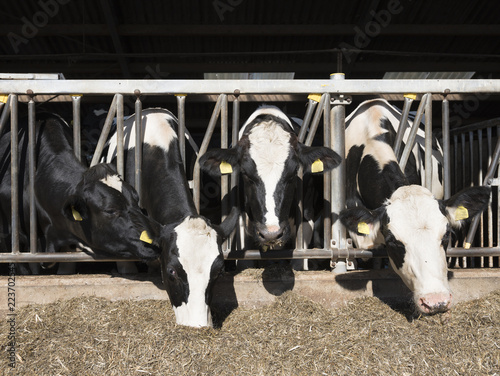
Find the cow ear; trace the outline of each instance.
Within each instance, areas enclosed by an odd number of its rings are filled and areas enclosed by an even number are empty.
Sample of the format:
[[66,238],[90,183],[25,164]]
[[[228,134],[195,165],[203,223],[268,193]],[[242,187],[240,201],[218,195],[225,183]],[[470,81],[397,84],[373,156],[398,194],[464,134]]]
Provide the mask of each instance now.
[[384,210],[383,208],[372,211],[364,207],[356,207],[343,210],[340,214],[339,218],[342,223],[349,231],[361,236],[376,236],[380,227],[382,214]]
[[467,188],[457,193],[447,200],[440,201],[440,205],[444,213],[448,218],[452,227],[460,227],[465,223],[470,220],[476,215],[480,213],[486,209],[489,203],[490,198],[491,188],[484,186],[477,187],[473,187]]
[[87,207],[85,201],[80,197],[75,195],[71,195],[66,201],[63,206],[63,215],[71,221],[75,222],[79,222],[88,219],[88,212]]
[[202,171],[207,173],[213,176],[220,176],[225,174],[229,174],[236,170],[238,166],[238,153],[237,149],[233,148],[231,149],[211,149],[201,156],[199,160],[200,167]]
[[309,147],[302,144],[298,144],[298,154],[300,162],[304,169],[304,172],[320,173],[332,170],[336,167],[341,163],[341,157],[335,152],[331,149],[326,147]]
[[237,207],[233,207],[230,213],[218,227],[219,227],[219,232],[223,239],[227,239],[236,226],[238,222],[239,216],[240,213],[238,208]]

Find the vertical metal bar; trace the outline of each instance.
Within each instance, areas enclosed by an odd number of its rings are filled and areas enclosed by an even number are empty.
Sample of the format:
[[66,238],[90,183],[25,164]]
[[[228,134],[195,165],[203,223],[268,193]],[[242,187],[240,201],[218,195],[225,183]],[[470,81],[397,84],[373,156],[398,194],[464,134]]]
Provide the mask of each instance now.
[[177,111],[178,117],[178,139],[181,156],[184,165],[184,169],[186,170],[185,149],[185,143],[186,139],[185,132],[185,104],[186,94],[176,94],[177,105],[178,113]]
[[295,217],[296,237],[296,249],[304,249],[303,219],[303,209],[304,211],[303,204],[303,168],[304,167],[300,166],[297,173],[297,185],[295,194],[297,202]]
[[135,156],[134,154],[135,162],[135,174],[134,187],[138,194],[139,198],[139,205],[141,205],[142,187],[142,146],[143,148],[142,139],[142,103],[140,99],[140,95],[137,95],[135,103]]
[[[342,158],[341,164],[331,172],[331,201],[332,223],[332,235],[331,248],[343,249],[347,248],[346,230],[338,218],[338,215],[345,206],[346,167],[345,160],[345,106],[342,104],[336,104],[331,107],[330,113],[331,115],[330,119],[331,137],[330,142],[332,149],[338,153]],[[339,273],[346,271],[346,263],[343,261],[337,261],[334,272]],[[344,79],[343,75],[336,75],[334,79]]]
[[[228,102],[227,95],[224,95],[221,107],[221,148],[227,149],[229,145],[228,138],[229,140],[228,131]],[[229,212],[229,175],[222,175],[221,178],[221,220],[224,220],[227,216]]]
[[415,143],[416,137],[417,132],[419,128],[421,120],[427,100],[429,100],[429,94],[425,94],[422,98],[417,111],[416,117],[413,123],[410,133],[408,137],[407,143],[402,153],[402,155],[399,161],[400,167],[403,172],[404,172],[406,165],[410,155]]
[[73,143],[74,153],[77,159],[81,162],[81,101],[82,95],[72,95],[73,120]]
[[312,117],[312,115],[316,106],[318,103],[317,101],[313,99],[309,99],[308,101],[308,105],[306,111],[300,131],[298,136],[299,142],[303,143]]
[[28,105],[28,153],[29,175],[29,204],[30,226],[30,253],[35,254],[37,251],[37,220],[36,216],[35,185],[35,168],[36,164],[35,155],[36,130],[35,103],[31,95]]
[[117,112],[116,116],[117,118],[116,122],[117,146],[117,170],[119,175],[125,180],[124,165],[124,119],[123,98],[123,94],[116,94],[117,98]]
[[99,163],[101,156],[109,134],[114,117],[116,113],[117,105],[117,95],[115,95],[113,99],[108,113],[97,145],[90,165],[93,166]]
[[11,111],[11,102],[12,94],[9,94],[7,100],[0,117],[0,135],[3,134],[3,130]]
[[[232,124],[232,147],[236,147],[238,140],[239,130],[240,112],[240,108],[239,95],[235,95],[233,101]],[[237,188],[239,181],[238,173],[235,169],[231,175],[231,206],[237,206],[239,202],[239,191]],[[232,245],[232,240],[235,239],[235,233],[236,235],[236,244],[239,245],[239,250],[243,249],[242,244],[242,239],[238,239],[241,233],[236,225],[236,229],[233,231],[228,244],[228,248],[231,249]]]
[[461,163],[462,169],[462,184],[461,188],[463,188],[467,187],[467,180],[466,171],[467,173],[466,164],[467,160],[466,155],[466,142],[465,133],[461,133],[461,140],[462,160],[462,165]]
[[459,176],[458,171],[459,173],[458,160],[459,155],[458,153],[459,149],[458,142],[458,136],[456,133],[453,137],[454,143],[454,170],[453,168],[454,174],[454,183],[453,188],[454,186],[454,192],[458,191],[459,190],[459,186],[458,184],[459,180]]
[[306,139],[305,144],[305,145],[310,146],[311,146],[317,130],[323,112],[325,107],[324,105],[326,96],[324,93],[321,97],[319,104],[317,108],[311,124],[311,126]]
[[215,106],[201,146],[198,155],[193,171],[193,198],[196,208],[199,213],[200,210],[200,173],[199,158],[205,153],[207,149],[217,122],[221,109],[222,103],[224,99],[225,94],[220,94]]
[[13,254],[19,254],[20,251],[19,246],[19,180],[18,176],[19,174],[18,138],[18,98],[17,94],[13,94],[11,98],[11,225],[12,235],[11,233],[12,251]]
[[399,159],[401,150],[402,141],[406,130],[408,126],[408,118],[412,103],[414,99],[406,95],[404,97],[404,102],[401,119],[400,120],[397,133],[393,148],[396,158]]
[[[483,149],[483,133],[482,129],[477,129],[478,149],[478,172],[479,182],[483,182],[483,155],[482,157]],[[485,247],[484,226],[485,216],[484,212],[480,214],[481,219],[480,220],[480,247]],[[483,268],[484,266],[484,257],[480,257],[480,267]],[[486,220],[489,221],[489,217],[486,217]]]
[[[487,128],[487,133],[489,162],[488,167],[491,163],[492,159],[492,127]],[[497,244],[500,244],[500,212],[498,204],[496,208],[497,230]],[[491,227],[489,227],[490,239],[490,246],[493,246],[493,226],[491,222]],[[493,257],[490,256],[488,260],[488,265],[490,268],[493,267],[494,263]],[[493,218],[491,204],[488,208],[488,213],[489,217]],[[497,197],[500,197],[500,186],[497,186]],[[500,172],[497,168],[496,178],[499,179]],[[497,127],[497,138],[500,133],[500,127]]]
[[433,170],[432,161],[432,104],[431,93],[428,93],[428,98],[426,102],[425,111],[425,187],[431,191],[432,191],[432,168]]
[[[332,223],[332,208],[331,204],[332,200],[332,181],[331,170],[323,174],[323,189],[324,205],[323,209],[324,239],[323,249],[331,249],[332,229],[331,225]],[[330,93],[325,96],[323,115],[324,133],[324,147],[332,148],[331,137],[332,132],[330,110]]]
[[451,195],[451,177],[450,154],[450,145],[449,122],[449,102],[445,97],[442,102],[442,116],[443,154],[443,183],[444,199],[448,199]]

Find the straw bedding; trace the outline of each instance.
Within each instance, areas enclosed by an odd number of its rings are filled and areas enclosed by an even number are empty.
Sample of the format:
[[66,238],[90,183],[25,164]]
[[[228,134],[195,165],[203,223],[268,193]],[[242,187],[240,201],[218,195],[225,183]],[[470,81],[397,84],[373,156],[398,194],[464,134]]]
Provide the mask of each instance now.
[[0,368],[5,375],[262,375],[500,375],[500,290],[478,300],[457,304],[449,314],[415,318],[409,310],[390,307],[376,298],[360,298],[337,309],[328,309],[292,292],[285,293],[268,306],[256,309],[238,308],[230,312],[220,308],[216,313],[217,329],[199,329],[177,326],[171,307],[160,301],[122,301],[112,302],[101,298],[85,297],[44,305],[35,305],[17,310],[17,326],[16,369],[8,367],[6,348],[8,327],[3,319],[0,330],[1,357]]

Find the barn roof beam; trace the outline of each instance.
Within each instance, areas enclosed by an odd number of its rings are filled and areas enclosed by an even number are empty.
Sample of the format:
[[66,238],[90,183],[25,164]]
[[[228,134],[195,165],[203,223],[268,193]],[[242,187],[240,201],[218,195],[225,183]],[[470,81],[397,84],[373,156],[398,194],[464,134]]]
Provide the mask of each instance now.
[[[196,36],[200,37],[207,36],[219,36],[223,37],[232,36],[346,36],[355,36],[361,26],[353,24],[345,24],[325,25],[321,24],[311,25],[302,24],[294,25],[290,24],[280,25],[195,25],[133,24],[118,24],[107,19],[112,16],[105,12],[108,24],[49,24],[38,30],[38,36],[76,36],[84,34],[88,36],[98,36],[109,35],[111,21],[114,25],[112,29],[118,36]],[[500,25],[495,24],[391,24],[380,29],[379,35],[386,36],[431,36],[435,37],[444,36],[462,37],[473,36],[500,36]],[[10,33],[22,33],[22,24],[1,24],[0,29],[0,36],[6,36]],[[102,4],[105,9],[107,0]]]

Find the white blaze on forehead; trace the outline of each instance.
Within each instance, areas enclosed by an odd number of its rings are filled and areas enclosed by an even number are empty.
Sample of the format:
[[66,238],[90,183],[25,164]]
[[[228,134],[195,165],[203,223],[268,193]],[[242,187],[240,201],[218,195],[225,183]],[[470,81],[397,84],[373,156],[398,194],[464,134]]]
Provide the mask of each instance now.
[[205,294],[209,283],[212,264],[219,255],[219,250],[216,231],[206,223],[205,219],[188,217],[174,229],[177,235],[177,246],[179,253],[179,261],[186,273],[189,286],[188,304],[183,303],[180,307],[174,308],[176,315],[177,323],[192,326],[206,326],[211,324],[210,310],[205,301]]
[[256,165],[258,175],[263,182],[265,190],[265,203],[266,207],[265,220],[265,224],[269,226],[275,225],[279,227],[279,220],[275,211],[276,208],[274,196],[278,183],[284,171],[285,165],[290,153],[290,134],[284,130],[280,125],[272,121],[260,123],[260,124],[252,129],[249,135],[250,146],[249,149],[250,156]]
[[259,116],[271,115],[283,120],[290,126],[290,130],[294,130],[293,129],[291,122],[287,115],[282,112],[278,107],[272,106],[262,106],[255,110],[246,121],[240,130],[239,135],[240,140],[243,135],[247,125],[251,123],[253,120]]
[[397,240],[403,243],[405,247],[404,263],[401,269],[394,268],[411,290],[418,295],[442,292],[449,292],[445,252],[441,245],[441,241],[447,229],[447,220],[440,210],[438,202],[426,188],[414,185],[398,188],[388,201],[387,210],[389,221],[388,227]]
[[115,189],[120,192],[122,192],[122,181],[118,175],[108,175],[107,177],[100,180],[103,183]]
[[[172,142],[178,138],[175,130],[171,126],[176,124],[176,120],[169,111],[162,109],[147,109],[142,112],[142,136],[143,142],[151,146],[156,146],[168,151]],[[125,119],[124,126],[124,148],[128,150],[136,147],[135,128],[136,124],[135,119],[135,114]],[[117,138],[115,133],[108,142],[109,146],[108,152],[106,160],[111,161],[116,155]]]

